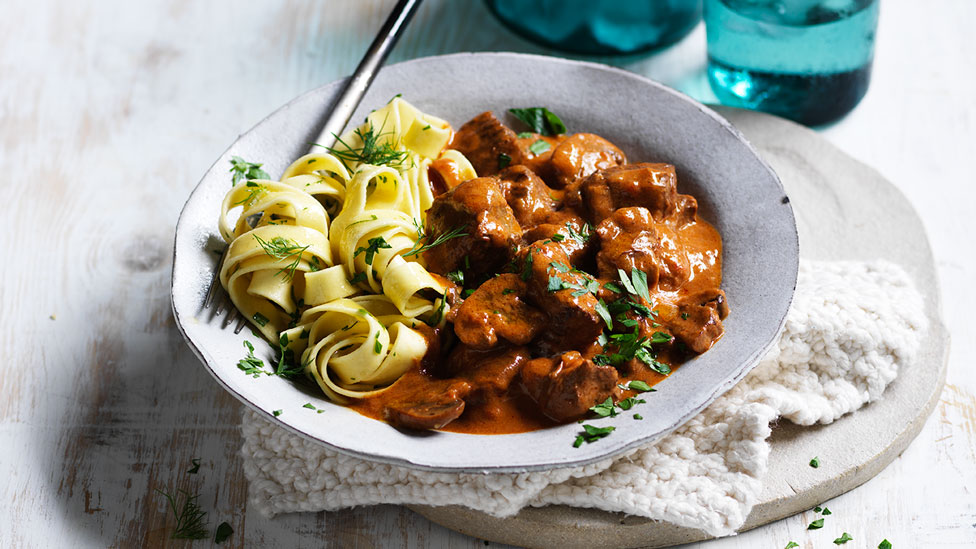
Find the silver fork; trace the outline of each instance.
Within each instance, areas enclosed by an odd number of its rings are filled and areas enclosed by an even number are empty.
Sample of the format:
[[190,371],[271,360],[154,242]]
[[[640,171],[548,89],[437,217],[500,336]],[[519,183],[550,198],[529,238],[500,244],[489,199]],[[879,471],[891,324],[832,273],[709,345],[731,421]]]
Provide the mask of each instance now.
[[[327,118],[315,143],[322,144],[334,144],[336,136],[340,135],[372,83],[379,69],[383,64],[422,0],[399,0],[343,90]],[[221,300],[214,312],[215,318],[223,313],[225,306],[229,305],[231,313],[224,318],[221,328],[225,329],[231,324],[236,322],[234,333],[240,333],[248,321],[231,302],[228,295],[226,299]],[[220,286],[218,280],[227,252],[225,247],[213,273],[203,305],[203,309],[209,309],[213,305]]]

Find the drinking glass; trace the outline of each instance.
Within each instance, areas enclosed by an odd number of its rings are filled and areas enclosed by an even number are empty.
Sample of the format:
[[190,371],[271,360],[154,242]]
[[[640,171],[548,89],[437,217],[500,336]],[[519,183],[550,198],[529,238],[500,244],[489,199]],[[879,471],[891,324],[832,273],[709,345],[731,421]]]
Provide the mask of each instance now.
[[708,77],[713,90],[723,104],[769,112],[812,126],[834,122],[852,110],[864,96],[869,84],[879,6],[878,0],[705,0],[704,7],[708,52]]
[[485,0],[486,5],[500,21],[512,30],[528,39],[548,47],[581,54],[598,55],[626,54],[662,48],[677,41],[689,33],[702,17],[702,0]]

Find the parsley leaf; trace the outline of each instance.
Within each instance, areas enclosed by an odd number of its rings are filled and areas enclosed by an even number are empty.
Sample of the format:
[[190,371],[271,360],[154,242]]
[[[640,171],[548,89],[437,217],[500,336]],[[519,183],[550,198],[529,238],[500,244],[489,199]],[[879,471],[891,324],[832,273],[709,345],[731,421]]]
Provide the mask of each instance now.
[[567,222],[565,225],[570,238],[577,240],[581,244],[586,244],[590,239],[594,230],[592,226],[588,223],[584,223],[580,230],[578,232],[571,223]]
[[381,235],[380,237],[376,237],[368,239],[368,246],[364,247],[358,247],[354,253],[354,257],[356,257],[361,253],[365,253],[365,263],[371,266],[375,255],[381,249],[391,249],[392,247]]
[[892,549],[892,544],[887,539],[883,539],[881,543],[878,545],[878,549]]
[[799,544],[794,541],[789,541],[787,545],[786,545],[784,549],[792,549],[800,546],[799,545]]
[[830,515],[833,513],[826,507],[824,507],[822,513],[824,516]]
[[251,163],[238,156],[232,156],[230,162],[232,168],[228,171],[233,174],[232,179],[232,184],[236,185],[240,180],[245,179],[249,180],[256,179],[270,179],[269,175],[261,169],[262,163]]
[[234,532],[231,526],[225,521],[220,524],[217,528],[215,534],[214,542],[219,544],[228,539]]
[[498,169],[505,169],[510,165],[512,160],[511,156],[505,153],[499,153],[497,159],[498,157]]
[[818,457],[815,457],[811,459],[809,463],[810,467],[814,468],[818,468],[820,466],[820,462]]
[[447,273],[446,278],[451,281],[459,285],[463,286],[464,282],[464,272],[459,269],[454,271]]
[[824,518],[820,518],[815,520],[808,525],[808,530],[813,530],[822,528],[824,524]]
[[611,397],[607,397],[605,401],[590,408],[591,411],[600,417],[615,417],[617,414],[614,404]]
[[535,155],[539,155],[551,149],[551,147],[549,143],[541,139],[539,139],[531,144],[527,149]]
[[599,299],[595,307],[595,311],[604,321],[609,329],[612,330],[613,328],[613,320],[611,316],[603,299]]
[[849,541],[854,540],[847,532],[843,532],[841,537],[834,539],[833,543],[837,545],[845,544]]
[[187,469],[187,474],[197,474],[199,471],[201,459],[199,458],[192,458],[191,461],[192,466],[188,471]]
[[530,127],[536,133],[548,136],[556,135],[566,133],[567,129],[565,125],[559,117],[544,107],[534,107],[532,108],[513,108],[509,109],[510,113]]
[[645,382],[640,380],[634,380],[629,382],[626,388],[632,390],[640,392],[644,392],[655,391],[655,389]]

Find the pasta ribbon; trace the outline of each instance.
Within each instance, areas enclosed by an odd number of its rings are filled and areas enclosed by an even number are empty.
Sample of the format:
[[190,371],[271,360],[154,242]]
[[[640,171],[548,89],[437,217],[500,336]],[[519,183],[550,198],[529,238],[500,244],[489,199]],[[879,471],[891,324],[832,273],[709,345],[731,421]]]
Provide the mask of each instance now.
[[415,329],[421,322],[443,325],[446,309],[445,288],[423,266],[417,254],[403,255],[414,249],[433,195],[427,173],[432,162],[442,156],[455,164],[459,174],[476,177],[469,161],[458,151],[444,150],[453,133],[448,122],[424,113],[398,97],[369,115],[363,125],[343,135],[328,153],[309,153],[296,160],[285,170],[280,181],[248,180],[236,184],[224,197],[219,222],[220,235],[230,243],[219,278],[236,306],[259,330],[266,339],[301,357],[304,368],[330,399],[338,401],[369,396],[387,388],[427,353],[427,339]]

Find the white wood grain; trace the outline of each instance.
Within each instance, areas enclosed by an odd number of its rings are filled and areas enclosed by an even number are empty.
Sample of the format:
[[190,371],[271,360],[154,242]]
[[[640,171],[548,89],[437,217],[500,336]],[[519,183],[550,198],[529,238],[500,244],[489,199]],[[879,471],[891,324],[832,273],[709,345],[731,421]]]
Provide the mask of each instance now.
[[[183,201],[203,171],[238,134],[297,94],[351,72],[393,0],[253,2],[166,0],[75,2],[5,0],[0,25],[0,170],[7,209],[0,223],[0,247],[5,257],[0,275],[0,342],[8,357],[0,379],[0,492],[0,547],[161,545],[172,522],[154,489],[198,489],[213,526],[226,519],[235,529],[230,546],[479,547],[481,542],[436,526],[400,507],[389,506],[267,519],[247,511],[237,428],[240,406],[208,377],[181,341],[172,323],[167,291],[173,228]],[[834,512],[825,529],[808,533],[809,512],[736,537],[694,545],[715,548],[783,547],[788,540],[823,547],[845,530],[855,537],[854,547],[874,547],[885,536],[898,547],[972,547],[976,541],[976,379],[970,364],[976,352],[976,334],[969,319],[974,309],[976,180],[969,167],[976,152],[976,54],[971,35],[976,6],[967,0],[923,4],[892,0],[883,4],[873,85],[864,101],[848,118],[822,131],[831,141],[885,173],[914,202],[927,226],[939,268],[947,322],[954,337],[948,385],[935,415],[909,450],[869,484],[827,503]],[[494,23],[479,1],[427,0],[393,56],[393,61],[454,51],[503,50],[546,53]],[[659,55],[608,61],[662,81],[706,101],[712,97],[703,76],[703,33],[700,26],[689,38]],[[199,475],[184,474],[194,456],[203,459]]]

